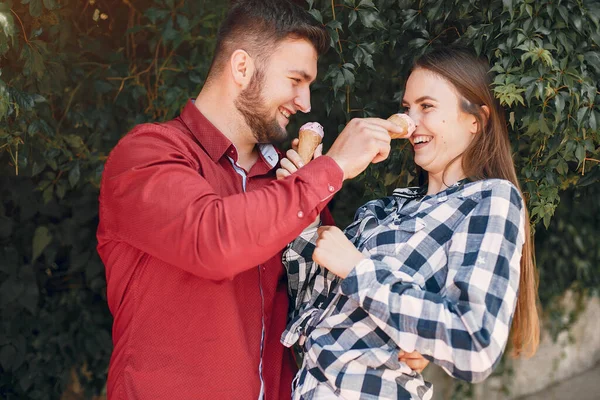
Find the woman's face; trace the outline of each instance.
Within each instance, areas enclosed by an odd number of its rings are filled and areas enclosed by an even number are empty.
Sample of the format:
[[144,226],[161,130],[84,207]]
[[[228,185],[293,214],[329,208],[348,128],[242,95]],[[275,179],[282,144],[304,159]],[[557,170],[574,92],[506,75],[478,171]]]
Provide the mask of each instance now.
[[[475,117],[462,111],[460,107],[461,99],[452,84],[440,76],[427,70],[418,68],[411,73],[407,82],[402,104],[406,111],[416,123],[416,130],[409,140],[413,146],[415,163],[430,174],[441,174],[452,160],[464,152],[477,133],[477,122]],[[460,159],[452,166],[462,169]]]

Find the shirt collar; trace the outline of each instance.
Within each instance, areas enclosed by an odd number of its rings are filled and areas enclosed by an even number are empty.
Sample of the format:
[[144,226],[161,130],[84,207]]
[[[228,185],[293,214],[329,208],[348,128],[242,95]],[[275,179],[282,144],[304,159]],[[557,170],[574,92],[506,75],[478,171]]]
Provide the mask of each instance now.
[[470,182],[469,178],[463,178],[439,193],[427,196],[427,186],[414,187],[402,188],[398,188],[393,191],[393,195],[402,198],[410,199],[423,198],[432,198],[438,196],[446,196],[456,192],[462,189],[464,185]]
[[[214,162],[216,163],[225,155],[237,162],[237,150],[231,141],[208,120],[194,104],[194,100],[190,98],[180,114],[180,118]],[[270,144],[259,144],[260,155],[262,160],[272,169],[278,164],[281,152]]]

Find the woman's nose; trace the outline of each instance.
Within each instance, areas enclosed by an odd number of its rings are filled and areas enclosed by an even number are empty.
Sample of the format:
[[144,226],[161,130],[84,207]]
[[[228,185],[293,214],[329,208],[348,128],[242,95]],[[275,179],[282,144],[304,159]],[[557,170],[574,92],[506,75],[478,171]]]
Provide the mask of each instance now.
[[414,109],[410,109],[406,114],[413,120],[416,126],[418,126],[420,122],[420,117],[418,112],[413,110]]

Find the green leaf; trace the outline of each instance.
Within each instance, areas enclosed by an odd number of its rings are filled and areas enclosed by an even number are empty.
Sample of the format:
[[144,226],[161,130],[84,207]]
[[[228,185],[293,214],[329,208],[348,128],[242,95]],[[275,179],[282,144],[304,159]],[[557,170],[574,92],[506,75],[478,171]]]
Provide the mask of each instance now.
[[502,0],[503,6],[503,10],[509,12],[511,19],[511,21],[514,17],[514,13],[513,0]]
[[44,77],[46,71],[45,64],[45,57],[48,53],[47,44],[39,40],[30,40],[29,45],[23,47],[19,59],[24,61],[24,69],[23,71],[26,76],[33,76],[40,80]]
[[596,119],[595,112],[590,112],[589,122],[589,126],[592,131],[596,131],[597,129],[597,123]]
[[179,33],[178,31],[174,29],[174,24],[172,19],[169,19],[165,25],[165,27],[162,34],[163,39],[167,42],[175,40],[178,37]]
[[49,10],[54,10],[60,7],[56,1],[57,0],[43,0],[44,6]]
[[190,25],[189,20],[187,17],[187,16],[179,14],[178,16],[177,14],[177,21],[179,28],[185,32],[188,32],[190,29]]
[[583,107],[579,109],[577,113],[577,123],[579,127],[580,127],[583,120],[586,114],[589,109],[588,107]]
[[[49,203],[52,199],[54,192],[54,185],[51,184],[43,191],[42,196],[44,203],[45,204]],[[49,163],[48,161],[49,165],[51,165],[50,161]]]
[[336,91],[344,85],[345,81],[343,74],[338,70],[333,81],[333,87],[334,91]]
[[375,8],[375,7],[374,3],[370,0],[361,0],[358,6],[360,9],[360,7],[364,7]]
[[353,25],[357,19],[357,13],[355,10],[351,10],[349,14],[349,21],[348,25],[349,27]]
[[580,143],[577,146],[575,153],[575,155],[580,165],[586,157],[586,149],[584,144]]
[[73,188],[76,186],[79,181],[80,177],[80,172],[79,163],[76,163],[74,167],[69,171],[68,179],[71,186]]
[[568,27],[569,19],[569,14],[567,10],[563,5],[560,5],[556,7],[564,21],[567,25]]
[[323,23],[323,19],[320,11],[316,9],[311,9],[309,12],[316,20],[322,24]]
[[325,25],[328,27],[335,30],[336,29],[342,29],[342,25],[340,21],[337,20],[333,20],[329,22]]
[[32,247],[33,250],[32,255],[32,263],[41,255],[44,250],[51,242],[53,237],[46,226],[41,226],[36,228],[33,238]]
[[32,176],[35,176],[42,172],[46,166],[45,162],[44,164],[43,162],[38,164],[39,163],[35,162],[34,163],[32,167]]
[[414,49],[419,49],[425,47],[428,43],[429,41],[425,39],[421,38],[417,38],[410,40],[408,43],[408,47]]
[[350,86],[354,85],[355,81],[355,77],[353,73],[347,69],[343,68],[342,67],[342,71],[345,81],[345,83]]
[[555,106],[557,112],[557,116],[561,114],[564,109],[565,105],[565,101],[563,97],[560,93],[558,94],[557,94],[554,100]]
[[4,82],[0,80],[0,121],[4,119],[8,114],[10,102],[10,95]]
[[358,10],[358,14],[361,21],[362,25],[368,28],[373,28],[375,23],[378,19],[378,13],[373,11],[362,10]]
[[[12,13],[9,8],[4,4],[0,4],[0,25],[4,34],[7,38],[12,38],[15,34],[15,28],[14,21]],[[5,51],[3,47],[3,50],[1,54],[5,53],[8,49],[8,44]]]
[[36,17],[36,18],[42,16],[43,6],[42,0],[31,0],[29,4],[29,11],[31,16]]

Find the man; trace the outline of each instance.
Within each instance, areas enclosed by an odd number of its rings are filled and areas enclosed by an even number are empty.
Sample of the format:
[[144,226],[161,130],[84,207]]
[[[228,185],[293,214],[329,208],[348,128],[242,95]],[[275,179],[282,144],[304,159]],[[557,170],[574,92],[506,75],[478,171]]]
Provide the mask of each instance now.
[[285,327],[288,302],[280,251],[317,217],[345,180],[356,176],[371,163],[386,159],[390,149],[388,130],[397,131],[395,125],[380,119],[352,120],[327,152],[284,180],[274,180],[279,154],[272,145],[287,139],[286,126],[296,111],[310,111],[310,84],[317,76],[317,58],[329,45],[328,33],[301,8],[285,0],[247,0],[234,3],[221,27],[214,57],[207,81],[195,101],[189,101],[178,118],[165,123],[138,125],[116,145],[106,163],[101,185],[98,251],[106,267],[108,303],[114,317],[113,336],[114,348],[109,369],[108,398],[115,399],[288,399],[295,369],[291,356],[278,341]]

